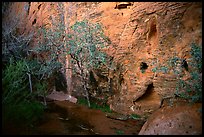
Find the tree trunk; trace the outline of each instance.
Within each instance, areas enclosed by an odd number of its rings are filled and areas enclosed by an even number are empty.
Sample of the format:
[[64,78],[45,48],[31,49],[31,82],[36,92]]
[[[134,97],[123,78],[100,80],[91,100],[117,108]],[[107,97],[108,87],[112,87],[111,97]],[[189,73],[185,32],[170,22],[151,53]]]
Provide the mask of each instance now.
[[[72,95],[71,94],[73,89],[72,82],[72,71],[71,67],[72,69],[71,62],[71,58],[69,54],[67,54],[66,57],[65,68],[65,72],[67,83],[67,90],[68,94]],[[63,5],[64,3],[64,19],[65,29],[65,33],[67,34],[69,33],[68,30],[70,22],[69,21],[70,16],[69,15],[70,8],[69,4],[64,2]],[[66,51],[70,50],[66,47],[66,39],[64,45],[65,51]]]
[[84,84],[83,85],[85,93],[85,96],[87,100],[88,105],[89,109],[91,107],[90,103],[89,94],[87,88],[86,83],[87,82],[83,81]]
[[80,70],[81,80],[84,90],[86,99],[87,99],[88,107],[90,108],[91,107],[90,103],[89,94],[87,88],[86,75],[84,74],[85,72],[83,70],[82,65],[81,67],[78,62],[78,65],[78,66]]

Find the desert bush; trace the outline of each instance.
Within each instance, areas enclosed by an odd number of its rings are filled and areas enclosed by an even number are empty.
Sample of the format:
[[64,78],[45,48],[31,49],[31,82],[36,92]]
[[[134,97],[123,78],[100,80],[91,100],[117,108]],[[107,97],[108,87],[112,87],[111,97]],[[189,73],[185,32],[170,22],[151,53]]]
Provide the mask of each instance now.
[[107,64],[108,56],[102,50],[107,47],[110,43],[110,40],[105,36],[102,28],[100,24],[95,24],[91,23],[86,20],[84,20],[80,22],[76,22],[72,27],[71,25],[71,31],[68,36],[67,50],[68,49],[69,49],[68,53],[71,57],[71,60],[74,67],[73,66],[73,71],[81,77],[81,81],[85,92],[84,91],[84,96],[86,97],[88,102],[88,106],[90,107],[89,96],[88,88],[89,74],[91,70],[96,69],[103,65],[109,67]]
[[[31,124],[39,118],[43,111],[45,107],[37,98],[40,95],[44,95],[47,90],[47,86],[44,80],[40,80],[44,73],[42,73],[43,69],[45,65],[37,60],[33,59],[28,59],[28,57],[31,52],[29,45],[33,37],[33,32],[31,31],[25,32],[26,21],[25,21],[28,8],[28,5],[25,5],[22,10],[22,12],[16,12],[13,8],[13,4],[17,4],[12,2],[4,3],[3,1],[2,6],[2,60],[3,64],[2,71],[2,100],[3,120],[4,122],[11,121],[15,124],[22,122],[26,124]],[[26,12],[23,12],[24,9]]]
[[[100,105],[95,102],[90,101],[90,105],[91,103],[90,107],[91,109],[95,109],[100,110],[104,112],[108,112],[111,113],[112,111],[108,105],[106,104]],[[79,99],[78,97],[77,103],[83,105],[88,106],[88,103],[86,99],[81,97]]]
[[26,72],[28,72],[27,69],[27,62],[24,60],[22,60],[15,62],[13,58],[10,58],[10,62],[9,63],[3,71],[2,74],[2,84],[3,90],[2,99],[3,121],[5,122],[9,121],[13,121],[15,125],[23,121],[26,124],[31,124],[37,120],[41,115],[44,109],[44,105],[37,101],[35,99],[36,94],[31,92],[30,93],[30,89],[28,77]]

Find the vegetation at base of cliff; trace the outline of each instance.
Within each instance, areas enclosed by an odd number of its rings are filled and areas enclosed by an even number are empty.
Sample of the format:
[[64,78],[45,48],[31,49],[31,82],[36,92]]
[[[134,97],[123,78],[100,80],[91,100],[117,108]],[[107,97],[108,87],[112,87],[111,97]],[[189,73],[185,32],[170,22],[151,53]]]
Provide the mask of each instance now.
[[90,72],[94,69],[98,69],[102,66],[110,67],[108,65],[108,57],[103,50],[105,48],[110,44],[110,41],[107,36],[105,36],[102,28],[100,24],[96,23],[95,25],[87,20],[84,20],[80,22],[76,22],[72,27],[71,25],[70,34],[68,34],[68,43],[69,47],[68,53],[71,57],[71,60],[72,64],[76,67],[73,67],[73,72],[74,72],[80,76],[81,80],[81,84],[83,87],[84,93],[84,95],[87,99],[88,105],[90,108],[90,94],[88,88],[88,84]]
[[23,122],[26,125],[30,125],[34,122],[38,120],[41,116],[45,107],[44,106],[44,105],[35,99],[37,95],[37,93],[33,92],[30,91],[30,89],[28,77],[26,71],[27,73],[27,62],[24,60],[14,61],[11,57],[9,64],[7,64],[5,70],[3,70],[2,75],[2,84],[3,88],[2,101],[3,124],[9,121],[12,121],[15,126],[15,124],[17,125]]
[[27,23],[23,21],[25,15],[18,13],[13,13],[10,8],[6,7],[12,5],[12,3],[7,3],[5,8],[5,4],[3,5],[2,16],[7,18],[2,23],[2,85],[3,89],[2,94],[2,104],[3,124],[11,122],[17,126],[22,123],[26,125],[31,125],[38,120],[41,116],[45,108],[46,104],[45,97],[50,87],[49,82],[55,73],[54,72],[61,67],[60,63],[56,61],[40,58],[41,56],[39,53],[37,56],[37,50],[33,49],[29,46],[30,43],[33,38],[33,32],[31,31],[28,33],[18,31],[20,27],[21,28]]
[[[110,113],[113,111],[109,109],[111,108],[106,104],[99,105],[95,102],[90,101],[90,107],[91,109],[95,109],[100,110],[104,112],[108,112]],[[80,97],[80,99],[79,97],[77,103],[83,105],[88,106],[88,104],[85,98]]]
[[[49,18],[53,27],[50,29],[45,26],[39,27],[34,39],[34,33],[32,30],[28,33],[18,31],[26,24],[18,19],[24,19],[24,14],[15,15],[9,13],[11,12],[6,3],[4,3],[2,13],[3,17],[7,17],[9,14],[8,20],[4,20],[2,23],[2,43],[3,79],[2,77],[3,85],[2,105],[3,107],[4,121],[11,120],[11,121],[15,120],[17,123],[22,120],[26,123],[31,123],[37,119],[38,119],[46,105],[45,96],[50,91],[57,85],[64,86],[64,90],[67,91],[66,79],[64,83],[60,83],[62,76],[66,71],[67,69],[71,69],[73,73],[81,77],[81,84],[84,88],[84,95],[87,99],[89,106],[90,106],[89,100],[88,83],[90,71],[95,68],[99,68],[100,66],[104,66],[108,67],[106,62],[108,56],[102,50],[110,44],[109,38],[105,36],[102,28],[100,24],[94,24],[86,20],[78,22],[71,26],[67,26],[63,16],[64,16],[64,8],[62,3],[58,3],[58,7],[62,13],[59,14],[60,18],[55,18],[52,14]],[[71,65],[67,67],[65,64],[67,63],[67,56],[69,56],[71,61]],[[92,108],[98,108],[98,106],[92,103]],[[34,40],[35,46],[30,45],[33,41]],[[108,109],[104,107],[104,111],[108,111]],[[19,113],[12,115],[16,111]],[[68,28],[68,32],[64,29]]]
[[119,129],[115,129],[115,133],[118,135],[123,135],[124,133],[124,131]]
[[[52,24],[52,29],[46,28],[47,27],[42,27],[39,32],[39,39],[38,46],[34,50],[38,54],[43,54],[48,53],[46,59],[45,61],[49,64],[58,61],[63,62],[60,71],[65,74],[66,73],[72,73],[69,75],[74,75],[79,77],[81,82],[80,86],[82,86],[83,90],[83,94],[87,99],[88,104],[90,107],[89,98],[90,94],[88,89],[89,85],[89,77],[90,73],[93,69],[97,69],[103,66],[109,68],[108,62],[108,58],[107,54],[103,50],[111,43],[108,37],[104,35],[104,33],[101,24],[97,23],[92,23],[88,20],[76,21],[71,27],[69,23],[65,23],[64,16],[64,8],[63,4],[59,4],[60,14],[61,19],[51,15],[49,18]],[[70,86],[68,81],[71,81],[71,77],[67,79],[66,87]],[[43,40],[40,39],[42,35],[43,36]],[[68,9],[71,10],[73,9]]]

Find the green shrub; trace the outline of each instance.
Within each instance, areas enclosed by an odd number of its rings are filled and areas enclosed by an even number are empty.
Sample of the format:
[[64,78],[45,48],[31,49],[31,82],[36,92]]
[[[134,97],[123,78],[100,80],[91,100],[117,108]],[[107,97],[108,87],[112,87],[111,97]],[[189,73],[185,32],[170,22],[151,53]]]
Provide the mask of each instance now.
[[29,84],[27,79],[26,70],[26,65],[25,61],[19,61],[15,63],[13,60],[13,58],[11,58],[9,63],[5,70],[3,70],[2,87],[3,85],[3,105],[4,103],[6,104],[12,101],[13,104],[15,100],[16,103],[18,103],[16,99],[20,97],[26,96],[29,94],[29,90],[28,86]]
[[192,43],[191,48],[191,52],[190,52],[192,56],[193,60],[193,61],[192,65],[196,67],[193,68],[196,68],[198,72],[199,71],[201,74],[202,70],[202,46],[199,46],[194,43]]
[[24,123],[22,124],[26,125],[30,125],[37,121],[41,117],[44,110],[44,106],[40,103],[36,101],[22,100],[24,101],[20,101],[18,104],[12,105],[14,104],[7,104],[4,106],[3,107],[3,122],[12,121],[12,123],[16,125]]
[[117,135],[123,135],[124,133],[124,131],[122,130],[116,129],[115,132]]
[[191,46],[191,51],[192,59],[191,57],[192,62],[189,63],[192,67],[190,74],[191,75],[190,79],[186,81],[182,80],[179,80],[177,84],[176,91],[176,93],[175,94],[183,98],[187,99],[192,102],[202,102],[202,71],[201,73],[202,67],[202,46],[198,46],[193,43]]
[[[91,109],[95,109],[100,110],[104,112],[108,112],[110,113],[113,111],[109,109],[111,108],[106,104],[100,105],[99,105],[94,102],[90,101],[90,107]],[[78,98],[77,103],[83,105],[88,106],[88,103],[85,98]]]
[[153,71],[154,73],[158,71],[158,69],[159,68],[155,67],[152,69],[152,73]]
[[27,73],[27,63],[25,60],[21,60],[16,62],[11,58],[9,63],[3,71],[2,83],[3,89],[2,99],[3,117],[3,122],[11,121],[15,124],[18,124],[23,122],[25,124],[30,124],[36,121],[41,115],[43,111],[44,107],[40,102],[38,102],[34,99],[36,94],[30,92],[29,82]]
[[72,64],[76,67],[73,67],[73,71],[80,76],[81,80],[81,85],[83,85],[84,92],[84,96],[87,98],[88,106],[90,106],[89,98],[88,83],[89,72],[94,69],[98,69],[102,66],[110,67],[109,66],[107,62],[108,58],[104,51],[102,50],[105,48],[110,44],[110,40],[105,36],[102,28],[100,24],[96,23],[95,25],[87,20],[84,20],[80,22],[76,22],[72,27],[71,25],[70,34],[68,35],[67,48],[69,49],[68,53],[71,57]]

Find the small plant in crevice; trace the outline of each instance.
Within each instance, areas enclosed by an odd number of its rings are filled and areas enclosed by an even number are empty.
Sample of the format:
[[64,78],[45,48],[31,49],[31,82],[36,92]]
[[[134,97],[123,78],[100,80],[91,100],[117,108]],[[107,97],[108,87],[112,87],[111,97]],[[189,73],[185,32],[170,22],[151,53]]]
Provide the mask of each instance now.
[[[154,67],[152,70],[152,72],[161,72],[166,73],[169,71],[167,70],[172,70],[173,72],[179,79],[177,82],[175,94],[176,95],[182,98],[184,98],[194,103],[195,102],[202,102],[202,46],[197,45],[194,43],[191,44],[191,48],[190,55],[191,53],[191,58],[186,59],[184,58],[180,58],[177,56],[175,56],[171,58],[167,61],[168,65],[166,66],[162,65],[164,66]],[[185,71],[189,73],[190,74],[190,78],[186,80],[182,80]]]
[[191,79],[190,79],[186,81],[180,79],[177,83],[176,91],[175,94],[182,98],[184,98],[194,103],[195,102],[201,102],[202,100],[202,79],[197,72],[192,72],[191,75]]
[[141,118],[141,116],[137,114],[131,114],[129,117],[132,119],[137,119]]
[[154,73],[158,71],[158,69],[159,68],[155,67],[152,69],[152,73],[153,71]]
[[180,58],[176,56],[171,58],[166,62],[168,62],[168,66],[173,70],[174,74],[178,75],[181,74],[182,70],[181,71],[182,67],[182,60],[184,60]]
[[161,72],[166,74],[168,71],[168,67],[164,66],[159,67],[161,68],[156,67],[155,66],[152,70],[152,72],[156,73],[154,72]]
[[192,57],[191,60],[191,61],[193,61],[188,64],[191,65],[190,77],[191,78],[185,81],[181,79],[178,81],[175,94],[182,98],[184,98],[194,103],[195,102],[202,102],[202,71],[201,73],[202,67],[202,46],[199,46],[194,43],[191,46],[191,52],[190,52]]
[[193,61],[191,65],[193,65],[196,70],[200,73],[202,73],[202,46],[199,46],[194,43],[192,43],[191,47],[191,51],[190,52],[192,56]]
[[168,72],[168,68],[165,66],[161,66],[160,70],[162,71],[160,72],[167,73]]

